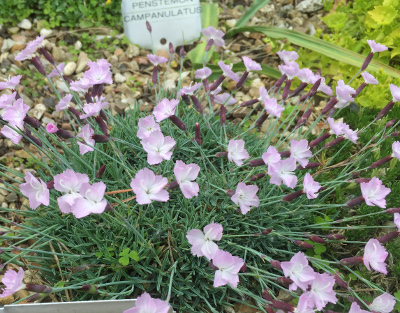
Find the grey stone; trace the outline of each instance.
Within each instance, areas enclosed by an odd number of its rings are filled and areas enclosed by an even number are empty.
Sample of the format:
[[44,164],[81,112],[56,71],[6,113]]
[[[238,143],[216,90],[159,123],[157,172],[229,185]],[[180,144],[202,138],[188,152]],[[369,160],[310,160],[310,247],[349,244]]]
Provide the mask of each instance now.
[[139,56],[140,52],[140,50],[138,46],[134,45],[129,45],[127,50],[126,51],[126,55],[130,58],[132,58],[136,56]]
[[14,202],[18,200],[18,195],[16,193],[12,192],[6,196],[6,201],[9,202]]
[[55,120],[52,119],[45,116],[45,117],[42,118],[42,122],[47,125],[47,124],[51,123],[56,124]]
[[46,111],[46,106],[43,104],[40,103],[35,105],[34,109],[30,110],[30,112],[32,115],[34,117],[39,120],[40,120],[43,115]]
[[1,52],[6,52],[10,51],[13,45],[17,43],[13,40],[9,38],[3,41],[3,44],[1,48]]
[[118,83],[122,83],[126,81],[126,78],[122,75],[119,73],[117,73],[114,77],[115,82]]
[[53,31],[45,28],[44,28],[40,30],[40,34],[41,36],[45,36],[46,37],[51,35]]
[[282,6],[280,10],[281,13],[287,13],[293,10],[294,8],[292,4],[287,4],[289,5]]
[[19,24],[18,22],[17,26],[23,29],[28,30],[32,28],[32,24],[28,19],[23,19]]
[[17,27],[12,27],[8,28],[8,33],[12,35],[17,34],[19,32],[19,28]]
[[57,47],[53,47],[53,49],[52,54],[55,61],[60,62],[61,62],[65,61],[66,57],[65,53],[61,48]]
[[45,97],[43,100],[43,104],[47,107],[52,108],[50,107],[55,107],[56,103],[53,97]]
[[322,0],[303,0],[303,1],[298,4],[297,3],[296,9],[300,12],[307,13],[311,13],[319,10],[323,8]]
[[130,62],[130,64],[132,71],[139,71],[139,66],[136,60],[134,60]]
[[64,71],[64,75],[68,76],[72,75],[75,71],[76,67],[77,69],[77,64],[74,62],[70,62],[65,66]]
[[78,57],[76,69],[75,71],[77,74],[82,72],[85,68],[90,60],[86,53],[82,51],[81,51]]
[[80,50],[82,47],[82,43],[78,40],[77,40],[74,45],[74,49],[76,50]]
[[33,102],[29,97],[22,93],[19,93],[25,104],[31,107],[33,104]]

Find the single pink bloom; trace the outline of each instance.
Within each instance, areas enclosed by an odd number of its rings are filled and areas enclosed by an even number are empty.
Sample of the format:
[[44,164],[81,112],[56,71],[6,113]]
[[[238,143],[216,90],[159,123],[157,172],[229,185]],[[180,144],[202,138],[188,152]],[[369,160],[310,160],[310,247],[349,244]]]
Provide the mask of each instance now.
[[46,126],[46,131],[49,133],[54,133],[58,131],[58,127],[52,123],[48,123]]
[[144,139],[148,137],[152,132],[157,131],[161,131],[160,125],[155,122],[154,117],[153,115],[149,115],[144,118],[140,118],[138,122],[138,126],[139,128],[137,133],[137,137],[140,139]]
[[291,61],[286,63],[278,65],[278,68],[282,74],[283,75],[285,74],[288,78],[289,79],[291,80],[297,76],[300,70],[299,66],[295,61]]
[[371,84],[378,85],[379,83],[377,79],[372,75],[366,71],[365,71],[361,73],[361,75],[364,79],[366,84]]
[[259,87],[259,97],[258,99],[259,101],[264,103],[266,100],[270,98],[267,91],[265,87]]
[[326,86],[325,80],[326,79],[318,74],[315,74],[314,78],[312,82],[313,85],[317,80],[321,79],[321,82],[317,90],[324,93],[329,96],[330,96],[334,93],[333,92],[332,88],[327,85]]
[[290,188],[295,188],[298,180],[296,176],[293,171],[296,170],[296,160],[291,157],[289,158],[270,165],[268,169],[268,174],[271,176],[270,183],[275,184],[279,186],[283,183]]
[[292,257],[290,261],[286,262],[281,262],[281,266],[284,273],[285,277],[288,277],[293,280],[293,284],[289,285],[289,290],[292,291],[297,290],[295,289],[300,288],[304,291],[306,291],[308,287],[312,282],[315,278],[316,274],[309,264],[306,255],[302,252],[298,252]]
[[346,106],[348,102],[353,101],[355,99],[351,96],[356,93],[355,89],[345,84],[343,80],[339,80],[336,89],[336,94],[338,101],[338,103],[334,106],[338,108],[342,108]]
[[30,107],[23,102],[22,97],[14,102],[12,106],[5,108],[5,111],[2,117],[4,120],[9,122],[11,127],[12,126],[19,126],[23,125],[23,121],[26,115],[30,108]]
[[246,184],[242,182],[238,184],[235,194],[231,197],[231,199],[235,204],[240,206],[241,211],[243,215],[248,213],[250,211],[251,207],[258,207],[259,205],[259,199],[257,195],[256,194],[259,190],[258,186],[254,185],[246,185]]
[[16,91],[11,94],[10,95],[6,94],[1,95],[0,98],[0,109],[6,108],[7,107],[11,107],[15,100],[16,96]]
[[25,183],[20,184],[20,190],[22,194],[28,198],[29,202],[30,208],[34,210],[41,204],[48,206],[49,204],[49,189],[47,188],[47,184],[40,179],[40,181],[36,178],[29,172],[26,172],[25,177]]
[[295,61],[299,56],[296,51],[291,51],[281,50],[283,51],[278,51],[277,54],[284,63],[287,63],[291,61]]
[[273,164],[277,163],[281,161],[281,156],[278,152],[276,148],[273,146],[269,146],[267,150],[262,156],[264,163],[268,165],[268,171],[270,171],[269,167],[270,167],[271,164]]
[[167,98],[163,98],[154,109],[153,114],[156,118],[157,123],[161,122],[162,121],[175,114],[175,111],[177,106],[179,102],[179,100],[175,99],[168,100]]
[[339,136],[343,134],[344,134],[344,125],[346,125],[342,122],[335,122],[334,119],[329,117],[328,119],[327,117],[327,121],[329,125],[330,129],[329,133],[332,134],[336,134],[334,135]]
[[86,144],[82,143],[78,141],[77,143],[79,147],[80,154],[83,155],[87,153],[88,152],[94,151],[94,148],[90,147],[95,145],[95,140],[90,137],[94,134],[94,130],[91,128],[90,128],[89,124],[87,124],[83,127],[82,128],[82,132],[77,135],[77,137],[79,137],[83,139]]
[[268,114],[272,115],[278,118],[280,118],[281,114],[284,110],[284,108],[283,106],[278,104],[276,98],[267,98],[269,99],[264,99],[264,102],[265,108]]
[[213,259],[218,249],[218,245],[213,241],[220,241],[222,238],[223,228],[221,224],[215,223],[211,223],[203,228],[203,232],[198,229],[193,229],[188,231],[186,237],[191,245],[192,245],[191,249],[191,253],[196,256],[200,257],[205,256],[209,260]]
[[222,91],[222,87],[220,86],[218,86],[215,90],[211,91],[209,91],[209,94],[212,95],[217,95]]
[[213,40],[213,45],[215,45],[217,47],[223,46],[225,43],[223,38],[225,34],[220,30],[215,29],[213,26],[209,26],[209,27],[202,30],[203,35],[206,37],[207,41]]
[[0,90],[7,89],[7,88],[11,89],[15,89],[15,87],[19,84],[22,77],[22,75],[16,75],[18,76],[9,77],[8,81],[6,78],[5,82],[0,82]]
[[299,69],[298,75],[297,75],[300,80],[301,81],[308,84],[314,84],[316,80],[315,81],[315,76],[313,72],[308,68],[304,68],[300,70]]
[[93,103],[89,103],[83,106],[83,111],[87,114],[82,114],[80,117],[80,119],[84,119],[91,116],[97,116],[100,112],[103,109],[108,106],[109,103],[104,101],[105,99],[106,98],[99,96],[101,97],[94,97],[93,100],[94,101]]
[[362,310],[360,306],[357,304],[359,303],[353,302],[350,308],[350,309],[349,313],[371,313],[368,311]]
[[169,201],[169,193],[163,189],[168,183],[168,179],[163,177],[160,175],[155,175],[154,172],[147,168],[144,168],[137,173],[134,179],[132,179],[130,185],[136,195],[136,200],[140,205],[147,204],[151,203],[152,200],[156,201],[165,202]]
[[183,95],[193,95],[195,91],[199,89],[202,85],[202,83],[198,82],[200,83],[194,83],[193,85],[187,86],[183,86],[179,92],[177,93],[177,97],[181,97]]
[[71,94],[68,94],[62,98],[56,106],[56,111],[61,111],[67,109],[70,105],[70,103],[73,97]]
[[196,70],[195,74],[195,78],[198,79],[205,79],[209,77],[212,73],[212,70],[210,68],[206,67]]
[[371,271],[371,266],[375,270],[386,275],[387,271],[385,261],[388,255],[388,253],[383,245],[381,245],[377,239],[370,239],[367,243],[364,250],[363,260],[364,264],[369,271]]
[[394,222],[400,232],[400,213],[395,213],[394,216]]
[[371,50],[373,53],[380,52],[387,50],[389,48],[381,44],[375,42],[375,40],[367,40],[368,45],[370,46]]
[[[300,295],[297,306],[294,312],[297,313],[315,313],[315,310],[309,307],[312,307],[312,299],[306,294],[308,293],[302,293],[304,294]],[[277,313],[279,312],[278,310]]]
[[392,144],[392,148],[393,152],[392,156],[395,157],[400,160],[400,141],[396,141]]
[[27,286],[23,283],[24,275],[24,271],[21,267],[18,272],[18,273],[15,271],[11,269],[7,270],[4,275],[2,279],[2,283],[4,284],[6,288],[2,290],[2,294],[0,294],[0,298],[4,298],[9,296],[13,294],[17,291],[25,288]]
[[47,76],[50,77],[57,77],[61,75],[59,73],[63,74],[65,66],[65,65],[64,61],[63,63],[60,63],[57,67],[52,70],[52,72]]
[[396,302],[395,298],[391,295],[387,293],[385,293],[373,300],[372,305],[371,303],[370,308],[373,312],[384,313],[391,313],[393,310],[396,303]]
[[79,192],[81,197],[76,200],[72,209],[72,214],[77,218],[81,218],[87,216],[92,213],[97,214],[101,214],[105,209],[107,205],[107,200],[104,199],[105,189],[106,191],[106,185],[102,182],[97,182],[92,185],[86,182],[81,185]]
[[92,81],[92,80],[89,79],[85,77],[83,77],[76,81],[71,82],[70,87],[71,90],[78,92],[86,93],[88,90],[88,89],[94,85]]
[[291,157],[295,159],[302,167],[305,167],[309,162],[308,158],[312,157],[312,153],[309,148],[308,143],[309,142],[305,139],[298,141],[297,141],[293,139],[291,141],[290,152]]
[[249,155],[246,149],[245,148],[245,143],[243,139],[235,140],[231,139],[228,144],[228,159],[230,162],[234,162],[237,166],[241,166],[243,163],[242,159],[248,159]]
[[343,126],[343,136],[347,139],[351,141],[356,144],[357,142],[358,136],[357,132],[350,129],[349,125],[348,125],[344,123]]
[[93,85],[100,84],[111,84],[113,83],[111,70],[110,71],[111,64],[110,64],[104,59],[100,59],[95,62],[91,61],[87,62],[90,69],[84,73],[83,77],[88,79]]
[[215,254],[213,260],[213,264],[219,269],[215,273],[214,282],[213,286],[216,287],[222,286],[228,284],[234,288],[238,288],[237,287],[239,281],[239,277],[238,274],[240,270],[244,264],[244,260],[242,258],[232,255],[228,252],[222,250],[218,250]]
[[313,179],[313,178],[310,173],[306,173],[306,174],[303,181],[303,190],[305,194],[306,194],[308,199],[313,199],[317,198],[319,189],[321,188],[321,185]]
[[315,277],[311,284],[311,288],[307,295],[309,296],[311,304],[310,307],[316,307],[319,312],[329,303],[335,304],[337,301],[336,294],[333,288],[335,283],[335,279],[331,276],[326,273],[321,274],[315,273]]
[[386,202],[385,198],[391,191],[391,189],[384,186],[379,178],[375,177],[374,177],[367,183],[362,183],[360,184],[362,195],[364,198],[367,205],[372,206],[378,206],[382,208],[386,208]]
[[400,102],[400,87],[397,86],[393,84],[389,84],[389,86],[393,99],[393,101],[398,102]]
[[31,59],[33,55],[36,51],[37,49],[42,43],[45,37],[44,35],[39,37],[29,43],[28,44],[25,49],[22,50],[15,58],[15,60],[20,61]]
[[227,105],[234,105],[238,101],[234,98],[228,93],[224,93],[222,94],[216,95],[214,99],[215,103]]
[[164,137],[161,131],[155,131],[151,133],[150,132],[149,136],[142,140],[141,143],[144,150],[148,153],[147,158],[147,162],[151,165],[159,164],[164,160],[170,160],[172,153],[170,150],[175,146],[176,142],[172,137],[168,136]]
[[247,72],[254,71],[260,71],[262,70],[261,65],[251,59],[251,58],[245,56],[243,57],[242,58]]
[[158,65],[163,63],[168,62],[168,59],[164,57],[151,54],[148,54],[147,56],[150,61],[154,66],[158,66]]
[[149,294],[145,292],[135,300],[135,307],[123,311],[123,313],[168,313],[170,309],[170,305],[166,302],[159,299],[153,299]]
[[198,175],[201,168],[196,164],[192,163],[187,165],[181,160],[177,160],[174,167],[174,175],[185,198],[189,199],[193,197],[198,195],[199,187],[198,183],[194,182]]
[[[22,135],[21,135],[17,132],[8,126],[3,126],[0,132],[3,135],[7,138],[11,140],[14,144],[18,144],[22,138]],[[23,125],[20,125],[21,126],[17,128],[23,129]],[[15,129],[15,126],[14,127]]]
[[234,81],[237,82],[239,82],[239,78],[237,74],[232,71],[232,68],[233,64],[229,65],[226,65],[223,61],[219,61],[218,64],[222,71],[223,71],[223,75],[226,77],[228,77]]

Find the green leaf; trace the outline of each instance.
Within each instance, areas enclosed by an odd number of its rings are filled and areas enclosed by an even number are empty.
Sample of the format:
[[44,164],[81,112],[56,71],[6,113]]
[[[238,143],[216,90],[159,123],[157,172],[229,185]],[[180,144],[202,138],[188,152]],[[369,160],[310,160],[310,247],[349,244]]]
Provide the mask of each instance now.
[[241,27],[245,25],[258,11],[260,9],[266,5],[269,1],[270,0],[255,0],[253,3],[241,17],[237,22],[236,21],[235,27]]
[[[365,59],[365,56],[359,54],[331,43],[315,37],[297,32],[292,30],[274,27],[256,26],[252,26],[246,27],[232,29],[226,36],[230,37],[237,33],[242,32],[264,33],[266,35],[272,38],[279,39],[287,38],[291,43],[311,50],[327,56],[331,58],[354,66],[361,67]],[[400,71],[384,64],[373,60],[368,66],[368,70],[374,72],[378,72],[381,67],[385,73],[396,78],[400,78]]]
[[119,255],[120,256],[128,256],[130,249],[129,248],[125,248]]
[[140,259],[138,253],[136,251],[132,251],[129,253],[129,257],[135,261],[138,262]]
[[326,251],[326,247],[323,244],[313,243],[314,245],[314,252],[318,255],[319,255]]
[[340,28],[346,25],[347,20],[348,18],[346,14],[342,12],[334,12],[322,18],[321,18],[326,25],[331,28]]
[[387,25],[391,24],[393,20],[397,17],[397,10],[390,6],[375,6],[374,10],[368,12],[368,13],[378,24],[383,25]]
[[128,256],[124,256],[120,258],[119,259],[118,261],[121,265],[126,266],[129,264],[129,258]]
[[98,259],[99,258],[103,256],[103,252],[99,251],[95,253],[95,255]]
[[80,28],[84,29],[93,26],[93,23],[91,21],[85,20],[81,20],[79,24]]

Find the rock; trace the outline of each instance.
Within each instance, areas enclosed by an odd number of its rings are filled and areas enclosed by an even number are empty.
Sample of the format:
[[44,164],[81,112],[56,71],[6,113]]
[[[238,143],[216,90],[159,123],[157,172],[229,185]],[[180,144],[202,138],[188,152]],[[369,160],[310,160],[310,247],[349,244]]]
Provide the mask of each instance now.
[[1,48],[1,52],[6,52],[10,51],[12,47],[16,44],[18,44],[15,41],[9,38],[4,40]]
[[9,202],[14,202],[18,200],[18,195],[16,193],[12,192],[6,196],[6,201]]
[[311,23],[308,24],[309,31],[308,29],[308,33],[310,36],[314,36],[316,34],[316,30],[313,24]]
[[82,43],[78,40],[77,40],[74,45],[74,49],[76,50],[80,50],[82,47]]
[[19,32],[19,28],[17,27],[12,27],[8,28],[8,33],[12,35],[17,34]]
[[70,62],[65,66],[64,71],[64,75],[68,76],[72,75],[75,71],[76,67],[77,69],[77,64],[74,62]]
[[4,195],[0,195],[0,203],[6,202],[5,201],[5,196]]
[[19,93],[25,104],[31,107],[33,104],[33,102],[29,97],[22,93]]
[[[8,208],[8,204],[5,202],[3,202],[0,207],[4,208]],[[8,299],[6,298],[0,298],[1,299],[2,299],[3,302],[5,300],[3,299]],[[12,298],[12,295],[11,296]]]
[[[8,305],[13,303],[14,301],[14,297],[13,295],[9,295],[9,296],[2,298],[0,298],[0,305]],[[8,206],[4,206],[2,205],[2,207],[6,207]],[[6,203],[2,203],[4,204],[8,205]]]
[[60,62],[62,62],[66,60],[66,56],[64,51],[61,48],[57,47],[53,47],[52,55],[55,61]]
[[125,99],[125,101],[121,100],[117,99],[119,100],[116,100],[115,105],[114,107],[117,113],[120,114],[124,113],[125,109],[128,107],[128,103],[127,103]]
[[114,55],[118,57],[118,58],[122,56],[124,53],[122,49],[117,49],[114,51]]
[[42,122],[47,125],[47,124],[51,123],[56,124],[56,121],[50,118],[45,116],[45,117],[42,118]]
[[23,29],[28,30],[32,28],[32,24],[28,19],[23,19],[19,24],[18,22],[17,26]]
[[302,18],[298,17],[294,17],[292,20],[292,22],[296,24],[298,26],[302,26],[304,22]]
[[68,93],[70,92],[68,88],[68,87],[64,81],[58,80],[57,80],[55,84],[58,90],[59,89],[60,89],[65,92]]
[[122,75],[119,73],[117,73],[114,77],[114,81],[117,83],[122,83],[126,81],[126,78]]
[[78,57],[76,69],[75,71],[77,74],[82,72],[86,67],[89,61],[91,61],[85,52],[81,51]]
[[52,108],[50,107],[55,107],[56,103],[54,98],[52,97],[45,97],[43,100],[43,104],[47,107]]
[[130,62],[130,64],[132,71],[137,71],[139,70],[139,66],[136,60],[134,60]]
[[[294,8],[292,4],[287,4],[289,5],[282,6],[280,10],[281,13],[287,13],[293,10]],[[299,5],[298,4],[296,8],[298,8]]]
[[34,109],[30,110],[30,112],[32,115],[34,117],[39,120],[40,120],[43,115],[46,111],[46,106],[43,104],[40,103],[35,105]]
[[307,13],[311,13],[319,10],[323,8],[322,0],[303,0],[303,1],[298,4],[297,3],[296,9],[300,12]]
[[127,54],[128,58],[132,58],[136,56],[139,56],[140,54],[140,50],[138,46],[134,45],[129,45],[127,50],[126,51],[126,56]]
[[236,19],[228,19],[230,20],[226,20],[227,27],[228,26],[231,28],[233,28],[235,25],[237,21]]
[[40,30],[40,34],[41,36],[45,36],[46,37],[51,35],[53,31],[45,28],[44,28]]
[[8,195],[8,191],[3,189],[7,187],[2,183],[0,183],[0,194],[4,196],[7,196]]
[[233,113],[233,117],[236,118],[243,118],[252,111],[250,110],[252,109],[245,107],[237,109]]
[[19,151],[15,151],[15,157],[23,158],[24,159],[31,158],[31,155],[27,152],[24,150],[17,150]]
[[10,52],[10,53],[14,53],[14,52],[23,50],[25,47],[25,45],[20,44],[16,43],[18,44],[14,44],[11,49]]

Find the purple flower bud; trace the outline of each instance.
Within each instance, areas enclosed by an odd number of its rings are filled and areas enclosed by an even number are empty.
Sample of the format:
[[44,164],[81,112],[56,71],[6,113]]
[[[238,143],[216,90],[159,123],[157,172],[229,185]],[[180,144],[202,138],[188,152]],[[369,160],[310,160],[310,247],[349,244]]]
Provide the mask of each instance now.
[[166,189],[171,190],[176,188],[179,187],[179,182],[178,184],[177,180],[175,180],[171,182],[166,186]]
[[273,302],[272,300],[272,305],[275,309],[282,310],[286,312],[294,312],[294,310],[295,308],[291,305],[282,301],[274,300]]
[[290,151],[280,151],[278,152],[282,158],[286,158],[290,157],[291,153]]
[[262,158],[260,159],[255,159],[248,162],[248,165],[251,167],[255,167],[265,165],[265,163]]
[[221,153],[217,153],[216,156],[217,157],[227,157],[228,156],[228,152],[219,152]]
[[282,200],[282,201],[286,201],[289,202],[299,197],[304,193],[303,190],[299,190],[299,191],[294,192],[283,197]]
[[275,260],[271,260],[270,262],[271,266],[275,268],[275,269],[282,270],[281,263],[280,261]]
[[396,122],[396,119],[392,119],[392,120],[386,123],[385,128],[389,128],[393,126]]
[[191,104],[189,97],[185,94],[182,94],[184,95],[181,95],[181,99],[182,98],[188,106],[189,105]]
[[282,95],[282,99],[285,101],[288,98],[289,94],[292,81],[293,80],[289,79],[286,82],[286,83],[284,87]]
[[196,121],[195,126],[195,139],[198,145],[201,146],[201,135],[199,122],[198,124]]
[[86,92],[84,96],[87,103],[90,104],[88,103],[93,103],[93,100],[91,94],[88,92]]
[[40,139],[39,139],[35,137],[31,134],[30,130],[26,129],[24,129],[26,130],[22,133],[38,146],[42,147],[41,146],[43,145]]
[[280,87],[287,78],[287,75],[286,74],[282,75],[275,83],[274,86],[276,89],[280,88]]
[[257,174],[251,177],[250,180],[251,181],[256,181],[261,179],[267,174],[263,173],[259,173],[261,174]]
[[389,136],[394,137],[400,136],[400,131],[395,131],[397,132],[394,132]]
[[97,172],[95,176],[97,178],[102,178],[100,177],[104,174],[106,167],[106,165],[102,165]]
[[363,263],[363,257],[359,256],[357,257],[351,257],[342,259],[338,262],[342,265],[346,265],[346,266],[350,265],[354,265]]
[[338,273],[335,273],[333,276],[335,280],[336,284],[344,289],[348,290],[348,283],[343,280],[339,275]]
[[54,189],[54,180],[50,180],[52,181],[48,181],[46,184],[48,189],[50,190]]
[[398,208],[390,208],[386,210],[387,213],[392,214],[396,213],[400,213],[400,207]]
[[104,121],[105,122],[109,121],[108,120],[106,115],[104,111],[105,110],[100,110],[99,114],[100,116]]
[[86,285],[82,285],[81,290],[82,288],[82,291],[92,294],[96,294],[98,293],[98,289],[97,286],[93,285],[85,284]]
[[257,99],[251,99],[253,100],[249,100],[244,102],[240,104],[240,107],[245,107],[250,106],[260,101]]
[[363,71],[367,68],[373,57],[373,54],[375,53],[371,52],[370,52],[363,63],[361,69],[361,71]]
[[316,168],[322,165],[320,164],[322,163],[314,162],[310,162],[304,167],[303,168],[300,164],[297,168],[301,170],[307,169],[311,169]]
[[203,79],[202,82],[206,92],[210,90],[210,89],[207,79]]
[[357,88],[357,89],[354,95],[353,93],[352,96],[353,98],[359,95],[364,88],[365,88],[367,84],[364,82]]
[[341,137],[338,137],[330,142],[324,145],[322,149],[325,149],[335,146],[335,145],[340,143],[345,140],[345,137],[339,136]]
[[276,278],[277,282],[282,285],[287,287],[294,282],[293,281],[293,280],[289,278],[285,277],[280,277]]
[[56,132],[56,134],[60,137],[64,139],[68,139],[73,138],[75,137],[69,132],[63,129],[58,129]]
[[73,81],[69,78],[67,76],[63,75],[63,78],[70,86]]
[[314,235],[310,235],[308,236],[307,236],[309,240],[313,241],[314,242],[322,244],[326,244],[327,242],[322,238],[318,236]]
[[[21,97],[17,91],[16,94],[15,100],[17,100],[21,98]],[[13,88],[13,93],[15,91]]]
[[197,96],[191,95],[190,97],[193,103],[195,108],[202,114],[203,114],[203,109],[199,101],[196,97]]
[[359,184],[362,183],[367,183],[372,180],[370,179],[372,178],[358,178],[354,180],[354,182]]
[[245,262],[241,268],[240,268],[239,272],[243,273],[247,271],[247,266]]
[[382,244],[387,242],[393,239],[398,237],[400,234],[400,232],[398,231],[393,231],[395,232],[391,232],[383,236],[376,238],[381,244],[382,242]]
[[215,266],[211,260],[209,263],[209,267],[213,270],[218,270],[218,267]]
[[53,58],[50,54],[44,47],[40,47],[39,49],[38,47],[38,50],[50,63],[54,65],[55,62]]
[[299,120],[296,126],[295,125],[295,129],[296,129],[304,125],[310,116],[312,112],[312,109],[310,109],[306,111]]
[[205,52],[208,52],[211,48],[214,42],[213,38],[212,40],[211,38],[207,43],[207,44],[205,48]]
[[26,300],[27,303],[31,303],[40,300],[38,299],[43,299],[43,296],[41,294],[37,293],[34,293],[36,294],[32,294],[30,297],[29,296]]
[[308,84],[304,82],[300,82],[302,83],[290,94],[290,97],[294,97],[298,95],[307,85]]
[[325,107],[321,112],[321,114],[325,114],[329,112],[334,106],[338,101],[338,100],[336,96],[335,96],[331,98],[328,102]]
[[94,97],[101,96],[103,93],[103,84],[95,84],[92,88],[92,96]]
[[273,229],[271,227],[270,229],[266,229],[261,232],[262,235],[267,235],[271,233]]
[[75,109],[76,108],[68,107],[68,110],[72,113],[78,118],[82,115],[82,113]]
[[182,121],[177,117],[175,115],[171,115],[170,117],[169,115],[169,118],[171,121],[172,122],[180,129],[184,131],[188,130],[187,129],[187,128],[183,121]]
[[185,53],[184,48],[184,46],[182,46],[180,50],[180,55],[182,59],[184,56],[184,51]]
[[346,205],[346,206],[350,208],[361,204],[365,202],[365,199],[361,196],[359,197],[354,199],[347,202]]
[[109,131],[107,126],[102,118],[101,118],[98,114],[95,118],[96,121],[102,131],[105,136],[109,136]]
[[34,57],[30,60],[31,62],[35,67],[42,75],[46,76],[46,74],[43,64],[41,62],[39,57],[37,56]]
[[323,134],[322,135],[315,139],[311,141],[309,145],[311,149],[312,148],[315,146],[316,146],[330,137],[332,135],[328,132]]
[[272,302],[273,300],[272,296],[271,296],[267,290],[263,290],[262,295],[263,298],[267,301]]
[[26,116],[23,121],[34,128],[37,129],[41,127],[41,122],[35,118],[28,116]]
[[95,140],[96,143],[105,143],[109,141],[111,137],[102,135],[95,134],[90,137]]
[[394,158],[392,156],[388,156],[386,157],[385,157],[371,164],[369,168],[372,169],[377,168],[386,163],[390,161],[392,161],[390,160]]
[[380,119],[384,117],[393,107],[395,103],[392,99],[378,114],[375,120],[375,121]]
[[48,286],[40,285],[30,284],[26,284],[26,288],[25,289],[29,291],[40,293],[50,293],[52,292],[52,288]]
[[307,249],[314,249],[314,246],[309,243],[302,241],[298,240],[294,240],[293,243],[300,247]]
[[224,126],[226,121],[226,107],[223,105],[221,105],[220,112],[220,120],[221,126]]
[[234,192],[236,191],[229,189],[226,190],[226,195],[231,197],[232,196],[236,193]]
[[151,33],[152,32],[152,28],[150,23],[147,21],[146,20],[146,24],[147,30]]
[[330,234],[326,236],[327,239],[332,240],[339,240],[346,239],[346,237],[342,235],[338,234]]
[[154,85],[157,85],[158,72],[158,68],[156,64],[153,68],[152,75],[152,81]]
[[255,127],[260,127],[265,121],[268,117],[268,113],[266,112],[264,112],[258,119],[255,124]]
[[170,41],[169,46],[169,50],[170,54],[174,54],[174,48],[172,43]]
[[114,211],[114,210],[113,206],[108,203],[107,203],[106,207],[104,211],[105,212],[109,212]]
[[220,84],[224,81],[225,77],[226,76],[222,75],[210,86],[210,91],[213,91],[217,89]]
[[314,96],[318,91],[318,89],[322,81],[322,78],[319,78],[314,84],[310,90],[307,96],[308,97],[310,98]]
[[235,89],[240,89],[244,83],[247,78],[247,77],[249,73],[246,71],[245,71],[239,80],[237,84]]

